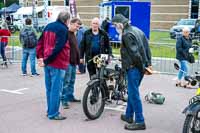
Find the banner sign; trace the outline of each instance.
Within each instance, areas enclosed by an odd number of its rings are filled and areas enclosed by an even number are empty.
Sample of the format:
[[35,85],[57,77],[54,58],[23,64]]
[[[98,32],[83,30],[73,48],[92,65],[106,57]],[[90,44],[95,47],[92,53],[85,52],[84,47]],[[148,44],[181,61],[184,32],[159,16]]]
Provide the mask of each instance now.
[[72,18],[75,17],[77,17],[77,11],[76,4],[76,0],[69,0],[70,12],[72,16]]

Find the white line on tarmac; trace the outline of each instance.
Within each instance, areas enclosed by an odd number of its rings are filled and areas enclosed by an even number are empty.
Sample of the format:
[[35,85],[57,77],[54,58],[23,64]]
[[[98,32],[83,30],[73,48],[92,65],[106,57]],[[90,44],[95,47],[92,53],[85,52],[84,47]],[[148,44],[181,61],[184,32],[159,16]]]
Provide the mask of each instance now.
[[123,103],[125,104],[114,106],[116,107],[105,106],[105,109],[117,111],[121,112],[125,112],[126,106],[127,103]]
[[175,78],[173,78],[171,79],[175,81],[179,79],[177,77],[173,77]]
[[1,89],[0,91],[10,93],[17,94],[21,95],[25,93],[19,92],[21,91],[29,89],[30,88],[22,88],[20,89],[15,90],[11,90]]

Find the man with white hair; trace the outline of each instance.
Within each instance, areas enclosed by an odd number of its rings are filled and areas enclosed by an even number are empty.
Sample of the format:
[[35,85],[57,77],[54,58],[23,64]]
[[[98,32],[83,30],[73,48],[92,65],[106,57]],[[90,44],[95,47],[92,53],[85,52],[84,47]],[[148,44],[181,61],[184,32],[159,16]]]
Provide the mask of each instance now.
[[189,50],[192,46],[192,40],[189,34],[190,34],[190,29],[188,27],[184,27],[182,31],[182,36],[178,38],[177,37],[176,48],[176,58],[180,63],[180,71],[179,71],[177,76],[178,80],[177,81],[176,86],[183,86],[183,83],[181,82],[182,78],[184,78],[188,73],[188,63],[187,59],[188,61]]
[[121,120],[122,120],[127,122],[131,124],[126,124],[124,128],[127,130],[144,130],[146,129],[145,120],[143,114],[142,102],[141,101],[139,87],[144,75],[147,71],[148,69],[148,73],[150,73],[151,65],[151,52],[149,46],[148,41],[145,35],[141,30],[136,27],[130,25],[129,20],[122,15],[121,14],[117,14],[112,18],[112,22],[116,28],[117,32],[122,35],[122,41],[120,49],[121,55],[122,65],[122,69],[127,72],[128,86],[128,97],[127,106],[125,114],[121,114]]
[[63,11],[59,13],[59,14],[56,21],[48,24],[43,31],[43,32],[39,40],[36,48],[37,52],[38,64],[40,67],[44,67],[46,92],[47,104],[47,117],[51,120],[63,120],[67,118],[63,116],[61,116],[59,111],[60,103],[60,96],[63,86],[64,75],[69,64],[70,56],[70,49],[68,37],[68,29],[67,25],[69,24],[70,19],[70,15],[67,11]]
[[91,59],[95,56],[99,54],[107,54],[111,55],[112,53],[111,46],[110,48],[109,38],[106,32],[100,29],[100,23],[99,18],[93,18],[91,22],[91,28],[86,31],[85,32],[82,39],[81,43],[80,56],[80,63],[84,63],[84,55],[85,57],[85,62],[87,63],[87,67],[90,77],[90,79],[92,75],[96,74],[96,70],[95,65],[92,61],[88,62]]

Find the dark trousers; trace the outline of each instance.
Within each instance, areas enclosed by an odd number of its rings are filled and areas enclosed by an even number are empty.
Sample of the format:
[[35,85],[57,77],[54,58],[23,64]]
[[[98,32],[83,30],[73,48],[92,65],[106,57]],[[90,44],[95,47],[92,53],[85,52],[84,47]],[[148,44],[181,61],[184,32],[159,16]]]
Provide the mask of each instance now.
[[91,76],[96,74],[96,66],[95,65],[92,61],[87,63],[87,68],[89,73],[90,79],[91,77]]
[[86,70],[86,66],[82,63],[78,65],[78,70],[79,68],[80,73],[85,73],[86,72],[85,68]]

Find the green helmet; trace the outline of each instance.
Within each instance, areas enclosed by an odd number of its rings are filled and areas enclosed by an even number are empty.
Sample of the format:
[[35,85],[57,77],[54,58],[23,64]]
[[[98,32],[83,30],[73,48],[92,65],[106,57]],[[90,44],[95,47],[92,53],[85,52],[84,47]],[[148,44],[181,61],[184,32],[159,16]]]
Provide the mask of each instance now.
[[145,100],[150,103],[157,104],[163,104],[165,100],[165,96],[164,98],[163,94],[154,92],[152,92],[148,93],[145,97]]

